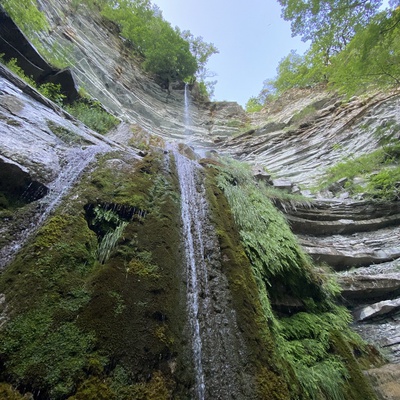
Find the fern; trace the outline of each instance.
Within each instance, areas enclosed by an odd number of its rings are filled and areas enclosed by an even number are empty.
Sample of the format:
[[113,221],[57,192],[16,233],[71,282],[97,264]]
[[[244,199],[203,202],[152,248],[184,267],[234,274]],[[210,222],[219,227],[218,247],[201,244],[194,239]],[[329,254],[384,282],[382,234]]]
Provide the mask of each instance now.
[[[239,230],[241,241],[252,266],[252,270],[258,289],[258,294],[265,318],[272,330],[278,351],[294,373],[302,389],[302,398],[315,400],[319,399],[340,400],[345,398],[344,389],[349,373],[344,362],[335,352],[332,338],[338,331],[353,339],[348,326],[351,321],[351,316],[347,310],[334,304],[333,300],[339,294],[339,289],[332,276],[320,277],[314,269],[310,259],[301,249],[281,212],[276,209],[270,199],[267,188],[257,184],[254,180],[249,166],[232,160],[224,160],[219,172],[217,183],[224,192]],[[274,314],[270,299],[276,281],[281,282],[292,295],[297,295],[304,304],[305,310],[290,317],[279,318]],[[288,371],[288,380],[292,379]]]

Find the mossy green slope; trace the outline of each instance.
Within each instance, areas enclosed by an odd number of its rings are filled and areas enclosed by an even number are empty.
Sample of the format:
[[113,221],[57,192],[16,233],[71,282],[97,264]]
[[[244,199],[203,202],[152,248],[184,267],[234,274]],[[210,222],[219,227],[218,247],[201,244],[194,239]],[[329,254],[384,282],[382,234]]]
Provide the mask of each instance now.
[[[186,306],[182,248],[181,244],[179,186],[172,160],[160,151],[139,161],[130,160],[126,154],[112,153],[102,157],[1,276],[0,291],[6,295],[6,321],[0,333],[0,376],[3,382],[0,388],[10,400],[31,392],[35,399],[188,399],[193,397],[194,378],[189,340],[187,336]],[[228,279],[233,305],[248,354],[251,382],[259,399],[342,399],[355,400],[375,399],[355,359],[366,354],[367,349],[348,328],[349,316],[346,310],[335,305],[336,285],[316,273],[309,259],[302,252],[281,214],[274,208],[261,187],[254,183],[246,168],[234,163],[206,168],[206,184],[212,222],[218,235],[223,269]],[[299,310],[285,312],[278,306],[285,298],[302,304]],[[99,251],[108,235],[113,235],[107,252],[100,257]]]
[[[148,399],[179,398],[183,392],[181,381],[190,381],[190,360],[186,360],[184,339],[185,311],[181,273],[179,202],[176,179],[173,172],[166,167],[162,156],[156,156],[133,163],[118,154],[108,154],[81,182],[4,273],[1,278],[1,290],[6,296],[8,320],[1,333],[1,379],[16,386],[23,393],[32,392],[37,399],[63,399],[69,397],[76,399]],[[89,227],[86,210],[89,203],[96,206],[113,203],[147,212],[132,214],[109,258],[102,265],[96,257],[100,238]]]
[[[226,197],[240,237],[240,247],[245,250],[242,259],[246,256],[248,260],[244,265],[256,286],[252,293],[257,295],[258,299],[253,299],[253,303],[258,305],[260,325],[266,341],[262,346],[268,347],[268,343],[274,344],[267,352],[267,362],[262,366],[264,370],[273,363],[280,378],[285,381],[286,386],[277,382],[277,387],[281,388],[283,398],[300,399],[375,399],[373,391],[363,376],[354,354],[361,358],[371,356],[370,350],[349,328],[350,316],[346,309],[335,304],[335,297],[338,293],[338,288],[332,281],[317,273],[310,260],[302,251],[284,218],[268,198],[268,192],[262,185],[254,182],[249,166],[226,160],[217,169],[216,182]],[[287,307],[283,312],[281,305],[285,301],[291,303],[293,308]],[[270,387],[264,387],[264,398],[271,398],[269,393]],[[224,230],[223,236],[236,229]]]

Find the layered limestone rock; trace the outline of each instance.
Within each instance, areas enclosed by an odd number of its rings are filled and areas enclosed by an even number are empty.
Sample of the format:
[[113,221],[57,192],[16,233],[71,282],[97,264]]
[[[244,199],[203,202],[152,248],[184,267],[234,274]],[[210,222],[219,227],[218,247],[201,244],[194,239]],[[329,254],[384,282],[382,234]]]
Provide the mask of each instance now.
[[345,275],[343,274],[338,276],[338,281],[342,289],[341,295],[347,300],[354,302],[362,302],[390,297],[400,294],[400,277],[399,273],[385,273],[372,275],[366,270],[366,275],[350,273]]
[[[0,153],[2,201],[2,207],[10,208],[10,215],[3,214],[0,231],[1,235],[0,267],[4,267],[30,236],[46,219],[49,214],[97,154],[123,148],[89,129],[31,88],[5,68],[0,65]],[[20,212],[13,214],[11,212],[27,203],[31,203]],[[134,151],[126,149],[132,156],[138,158]]]
[[[133,61],[131,55],[132,49],[118,34],[117,27],[98,18],[83,5],[79,5],[79,13],[71,13],[71,8],[64,1],[56,0],[46,1],[38,0],[51,25],[50,33],[40,35],[40,40],[47,49],[66,61],[71,68],[77,83],[113,113],[123,119],[154,135],[158,135],[169,140],[190,141],[191,145],[202,148],[214,148],[214,142],[218,142],[233,134],[241,131],[246,124],[247,118],[242,108],[233,102],[207,103],[200,104],[193,101],[194,94],[190,96],[191,125],[185,128],[184,107],[184,87],[177,85],[176,91],[173,84],[170,88],[163,88],[142,71],[138,61]],[[190,139],[184,132],[190,132]]]
[[318,262],[326,263],[334,269],[343,272],[338,275],[344,301],[354,312],[355,318],[359,323],[357,330],[366,340],[386,348],[389,359],[399,363],[398,332],[400,328],[400,320],[394,316],[398,309],[398,297],[400,293],[400,228],[398,218],[398,203],[341,202],[337,200],[323,203],[317,202],[315,207],[297,207],[296,210],[290,209],[288,218],[297,234],[304,249]]
[[[236,103],[197,104],[192,97],[190,108],[192,123],[186,130],[183,112],[183,89],[170,90],[162,88],[142,72],[139,65],[127,56],[129,49],[124,41],[116,35],[116,27],[90,17],[88,11],[73,15],[63,1],[56,0],[46,1],[39,0],[52,25],[51,32],[39,38],[50,51],[61,52],[71,66],[77,82],[125,122],[109,135],[112,141],[95,134],[34,91],[13,77],[14,85],[4,78],[0,79],[0,123],[2,127],[0,162],[11,170],[18,170],[18,176],[27,177],[27,186],[34,182],[42,184],[44,195],[21,216],[25,224],[24,229],[16,229],[20,221],[3,219],[0,233],[7,240],[2,243],[1,261],[5,264],[19,247],[13,248],[9,243],[23,243],[33,228],[37,228],[63,195],[98,153],[122,148],[137,159],[137,154],[125,146],[140,132],[169,140],[183,140],[193,147],[227,153],[258,166],[256,173],[261,181],[288,190],[313,186],[328,168],[352,154],[366,154],[378,146],[377,129],[390,121],[400,122],[398,93],[384,94],[344,102],[322,90],[301,92],[293,98],[284,99],[249,119]],[[305,249],[319,262],[325,262],[339,271],[356,268],[339,276],[345,302],[361,318],[355,329],[366,339],[386,349],[389,359],[398,363],[400,359],[398,299],[400,276],[399,256],[400,214],[399,203],[378,203],[350,200],[343,197],[313,201],[312,197],[302,206],[285,208],[289,220]],[[393,375],[389,378],[382,385],[393,385]],[[371,371],[370,376],[382,376],[382,372]],[[249,130],[249,123],[256,127]]]
[[[364,321],[384,315],[390,314],[394,314],[396,312],[400,310],[400,298],[393,300],[387,300],[372,304],[361,308],[355,311],[354,314],[356,321]],[[400,343],[400,336],[395,338],[395,342],[396,344]]]
[[[231,154],[262,168],[272,175],[273,183],[286,181],[285,185],[275,185],[291,192],[299,192],[308,197],[309,201],[304,201],[294,205],[277,202],[306,251],[319,263],[325,263],[338,271],[346,271],[338,277],[343,289],[342,297],[349,308],[361,307],[368,311],[368,317],[365,322],[360,321],[356,328],[365,339],[380,345],[383,337],[390,343],[397,343],[399,324],[396,315],[400,276],[400,202],[380,202],[361,199],[352,199],[344,190],[346,179],[324,193],[312,195],[308,189],[316,185],[327,169],[350,156],[356,157],[369,153],[378,147],[380,138],[377,132],[382,131],[390,124],[400,124],[400,97],[397,92],[376,94],[364,99],[354,98],[347,102],[323,91],[305,90],[287,94],[285,99],[272,104],[252,119],[259,127],[242,135],[227,140],[221,147]],[[389,358],[396,362],[400,361],[397,345],[385,345]]]
[[272,173],[277,177],[289,179],[294,183],[305,188],[314,185],[327,169],[351,155],[357,154],[357,156],[368,153],[377,147],[378,139],[374,132],[388,121],[394,121],[400,124],[400,117],[398,110],[400,103],[399,93],[385,94],[377,94],[365,99],[355,98],[348,102],[343,102],[325,92],[300,91],[294,99],[289,98],[287,103],[281,105],[281,109],[274,108],[257,117],[258,128],[226,141],[222,147],[226,151],[242,160],[264,165]]

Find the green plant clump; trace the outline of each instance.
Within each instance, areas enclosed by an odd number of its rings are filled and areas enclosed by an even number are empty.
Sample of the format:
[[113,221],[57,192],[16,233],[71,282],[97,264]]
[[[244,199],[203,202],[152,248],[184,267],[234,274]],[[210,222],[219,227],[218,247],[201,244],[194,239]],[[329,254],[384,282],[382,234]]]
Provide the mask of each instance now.
[[262,110],[263,106],[259,98],[255,97],[251,97],[247,102],[245,106],[245,108],[246,112],[251,113],[258,112]]
[[65,106],[65,109],[71,114],[81,121],[90,128],[97,132],[101,134],[105,134],[106,133],[119,124],[119,120],[115,117],[106,111],[104,109],[99,102],[94,102],[78,101],[70,105]]
[[7,12],[15,22],[26,34],[31,35],[40,31],[43,31],[49,28],[49,25],[44,14],[38,10],[37,4],[36,0],[22,0],[18,1],[14,0],[3,0],[2,5]]
[[[117,399],[126,400],[180,398],[187,389],[179,382],[186,379],[188,369],[180,352],[183,338],[185,304],[180,297],[181,290],[179,242],[179,222],[178,182],[173,173],[165,173],[163,160],[150,157],[132,166],[132,159],[121,159],[118,168],[108,162],[122,156],[118,153],[105,155],[72,191],[69,197],[37,233],[0,277],[0,291],[6,295],[7,319],[0,330],[0,393],[16,399],[32,393],[34,398],[69,399]],[[127,216],[122,212],[133,207],[148,210],[147,217]],[[174,362],[175,376],[170,371],[169,362]],[[89,215],[87,205],[94,205],[94,211]],[[104,204],[112,204],[116,208],[105,208]],[[107,237],[108,231],[115,237]]]
[[[393,141],[385,145],[371,153],[356,157],[350,157],[346,160],[339,163],[327,170],[326,175],[320,180],[319,189],[327,187],[343,178],[347,178],[348,180],[345,185],[346,190],[353,194],[363,192],[366,196],[382,200],[398,200],[400,197],[400,191],[398,183],[400,180],[400,167],[399,163],[400,157],[400,145]],[[356,177],[362,178],[365,182],[363,186],[353,182]]]
[[[352,361],[352,368],[343,359],[355,360],[350,349],[354,346],[365,348],[360,338],[349,329],[350,315],[344,307],[336,306],[334,300],[338,293],[338,287],[331,280],[315,271],[310,260],[302,251],[284,218],[268,198],[268,192],[254,183],[249,166],[225,159],[223,166],[219,167],[218,184],[226,196],[239,231],[242,245],[251,264],[253,276],[257,284],[259,300],[266,320],[271,328],[278,354],[282,357],[282,365],[287,362],[286,379],[291,383],[293,393],[301,393],[300,398],[309,399],[374,399],[371,389],[363,379],[356,361]],[[292,315],[286,315],[275,310],[275,304],[288,297],[303,303],[303,310]],[[340,352],[335,346],[336,335],[348,343],[347,351]],[[357,380],[359,394],[348,392],[348,383]]]
[[38,90],[42,94],[57,104],[58,106],[63,107],[71,114],[88,126],[88,127],[101,134],[105,134],[106,133],[119,124],[119,119],[107,112],[98,101],[93,101],[86,99],[79,101],[77,101],[72,104],[64,106],[66,96],[61,93],[61,84],[47,83],[38,86],[34,80],[30,77],[26,76],[25,72],[18,66],[16,59],[12,59],[7,62],[0,56],[0,61],[27,83]]

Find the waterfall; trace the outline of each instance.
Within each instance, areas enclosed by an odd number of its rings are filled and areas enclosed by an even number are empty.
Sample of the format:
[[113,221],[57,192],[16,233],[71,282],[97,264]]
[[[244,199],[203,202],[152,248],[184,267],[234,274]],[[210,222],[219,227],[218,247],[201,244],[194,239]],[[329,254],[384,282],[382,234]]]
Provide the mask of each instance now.
[[[202,218],[204,214],[201,200],[196,192],[195,177],[192,171],[191,161],[183,157],[178,152],[174,152],[178,171],[181,194],[181,213],[183,234],[185,241],[186,264],[187,286],[187,298],[189,319],[191,327],[192,341],[192,347],[195,367],[196,381],[196,391],[198,399],[205,399],[205,388],[204,375],[202,363],[202,345],[200,331],[199,311],[200,301],[199,297],[202,291],[207,291],[207,277],[204,273],[205,267],[204,262],[202,236]],[[201,262],[200,265],[195,265],[198,258]]]
[[231,308],[232,303],[228,280],[222,270],[220,249],[215,230],[208,217],[209,212],[200,164],[181,155],[178,151],[173,151],[178,174],[181,196],[181,209],[182,229],[185,251],[188,323],[190,332],[195,376],[195,396],[196,400],[213,399],[245,399],[254,398],[250,383],[252,378],[246,375],[247,356],[245,347],[236,322],[236,312]]

